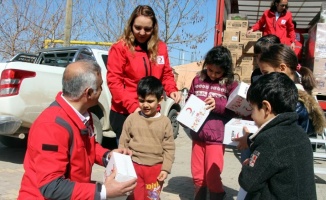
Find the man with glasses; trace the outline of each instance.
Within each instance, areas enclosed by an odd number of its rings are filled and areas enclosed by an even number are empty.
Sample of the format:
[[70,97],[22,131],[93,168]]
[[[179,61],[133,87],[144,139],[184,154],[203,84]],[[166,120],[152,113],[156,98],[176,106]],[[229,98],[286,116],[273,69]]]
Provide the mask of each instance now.
[[264,12],[262,16],[256,24],[252,26],[253,27],[249,30],[248,30],[247,34],[251,34],[253,31],[257,31],[259,30],[263,32],[263,35],[273,34],[279,37],[281,41],[281,43],[291,46],[292,49],[295,50],[295,35],[294,26],[292,20],[292,14],[288,9],[288,0],[274,0],[271,5],[270,9],[269,9],[265,11]]

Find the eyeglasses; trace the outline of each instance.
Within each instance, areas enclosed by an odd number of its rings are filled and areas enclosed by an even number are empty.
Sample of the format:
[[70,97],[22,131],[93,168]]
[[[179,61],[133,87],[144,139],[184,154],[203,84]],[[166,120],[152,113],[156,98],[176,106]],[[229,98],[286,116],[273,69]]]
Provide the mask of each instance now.
[[288,4],[278,4],[282,7],[287,7]]

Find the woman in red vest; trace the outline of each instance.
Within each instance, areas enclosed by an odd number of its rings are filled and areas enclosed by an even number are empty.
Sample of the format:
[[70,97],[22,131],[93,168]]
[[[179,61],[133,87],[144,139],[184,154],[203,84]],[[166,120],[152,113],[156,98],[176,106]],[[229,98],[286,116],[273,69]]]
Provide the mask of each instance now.
[[255,31],[261,30],[263,33],[263,35],[273,34],[279,37],[281,41],[281,43],[291,46],[292,49],[295,50],[295,35],[294,26],[292,20],[292,14],[288,9],[288,0],[274,0],[271,5],[270,9],[266,10],[263,14],[259,21],[254,25],[252,27],[250,30],[248,30],[247,34],[251,34],[254,30]]

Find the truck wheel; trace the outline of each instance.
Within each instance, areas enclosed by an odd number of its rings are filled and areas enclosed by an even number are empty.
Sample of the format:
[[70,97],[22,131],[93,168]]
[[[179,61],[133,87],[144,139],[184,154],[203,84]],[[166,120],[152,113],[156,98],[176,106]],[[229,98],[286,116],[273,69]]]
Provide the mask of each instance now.
[[177,120],[177,116],[178,114],[177,110],[173,109],[171,109],[168,115],[169,120],[170,119],[173,130],[174,139],[177,138],[178,133],[179,129],[179,122]]
[[91,112],[93,121],[95,136],[97,138],[95,138],[98,143],[101,144],[102,144],[103,137],[102,126],[102,125],[99,118],[93,113],[92,114]]
[[11,148],[26,148],[27,146],[27,134],[26,137],[23,139],[7,136],[0,136],[0,142],[4,145]]

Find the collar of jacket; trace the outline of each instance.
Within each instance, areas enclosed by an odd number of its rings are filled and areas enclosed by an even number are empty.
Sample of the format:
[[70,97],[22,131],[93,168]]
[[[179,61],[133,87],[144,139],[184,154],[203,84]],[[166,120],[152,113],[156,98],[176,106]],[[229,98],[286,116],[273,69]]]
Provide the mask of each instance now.
[[[63,98],[61,96],[62,92],[59,92],[57,95],[56,100],[57,102],[60,106],[67,114],[67,115],[73,122],[78,128],[79,129],[81,134],[88,134],[88,130],[86,126],[76,113],[72,108],[71,106],[67,104]],[[92,120],[92,118],[90,114],[90,123]]]
[[141,44],[137,42],[135,42],[135,48],[134,46],[136,52],[137,51],[143,51],[147,52],[147,42],[143,44]]
[[[278,11],[273,12],[275,11],[269,10],[269,13],[275,17],[276,16],[275,13],[276,12]],[[285,15],[287,11],[288,10],[284,10],[281,14],[280,12],[280,17]]]

